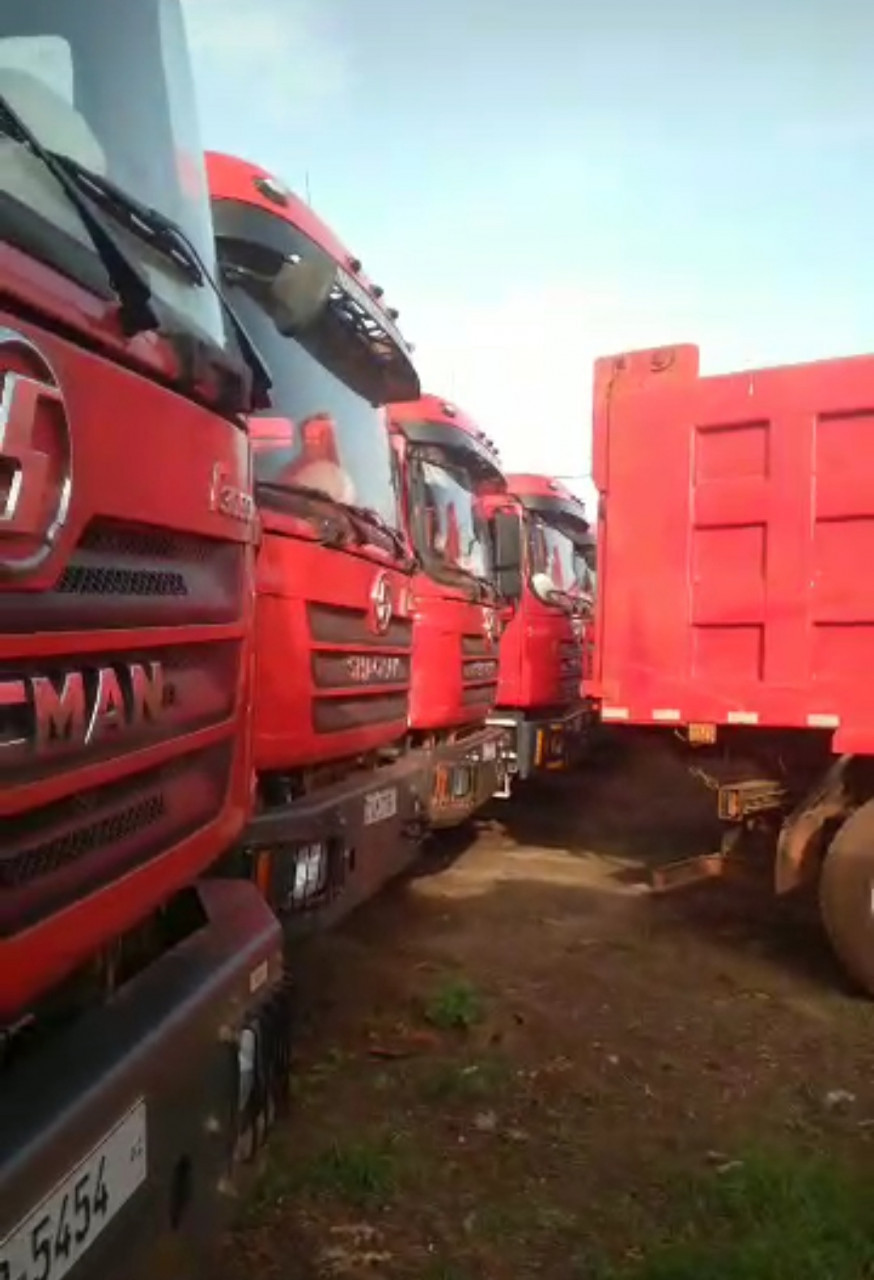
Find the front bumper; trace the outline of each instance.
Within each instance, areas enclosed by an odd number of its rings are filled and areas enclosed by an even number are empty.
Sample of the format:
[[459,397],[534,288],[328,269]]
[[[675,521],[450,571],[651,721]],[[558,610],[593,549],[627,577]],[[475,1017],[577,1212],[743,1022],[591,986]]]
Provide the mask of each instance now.
[[427,751],[413,750],[378,768],[354,770],[339,782],[285,804],[267,807],[253,818],[243,836],[242,849],[260,889],[282,919],[287,936],[296,937],[333,926],[408,867],[416,857],[427,827],[427,801],[431,759]]
[[552,713],[529,713],[507,709],[498,709],[488,723],[504,728],[511,735],[512,745],[510,751],[508,772],[511,777],[526,780],[541,772],[553,772],[567,770],[578,762],[587,741],[590,715],[586,706],[578,706],[569,710]]
[[[281,932],[274,916],[251,884],[211,881],[197,887],[205,923],[124,986],[113,1000],[28,1052],[3,1075],[0,1106],[0,1274],[37,1279],[46,1272],[50,1276],[71,1272],[75,1280],[110,1280],[131,1275],[140,1256],[152,1257],[154,1246],[208,1251],[228,1211],[233,1169],[256,1130],[261,1138],[279,1109],[287,1083],[288,997],[283,978]],[[262,1106],[250,1133],[239,1107],[239,1037],[247,1026],[258,1029],[259,1081],[249,1100]]]
[[428,821],[433,828],[450,828],[466,821],[504,787],[511,747],[511,734],[504,726],[488,725],[464,737],[436,746],[433,750],[433,764],[428,805]]

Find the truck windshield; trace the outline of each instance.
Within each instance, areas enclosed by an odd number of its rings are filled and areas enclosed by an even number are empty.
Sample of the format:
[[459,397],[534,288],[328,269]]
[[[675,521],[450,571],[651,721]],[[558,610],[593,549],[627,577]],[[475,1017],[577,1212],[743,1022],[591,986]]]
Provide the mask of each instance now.
[[537,574],[547,575],[552,589],[574,598],[591,593],[590,572],[583,554],[566,532],[537,516],[529,516],[528,553],[529,581]]
[[488,521],[480,510],[475,479],[461,466],[454,463],[434,448],[413,451],[411,462],[412,480],[413,536],[416,548],[426,565],[432,567],[435,561],[451,569],[458,570],[480,579],[488,578],[491,567]]
[[255,480],[263,484],[317,491],[336,503],[371,510],[394,528],[398,523],[397,499],[392,476],[390,445],[379,402],[379,381],[357,341],[343,339],[325,311],[292,337],[280,332],[281,307],[273,304],[273,295],[249,268],[245,253],[235,241],[219,242],[226,295],[270,371],[272,407],[264,416],[286,418],[291,425],[291,443],[254,451]]
[[[179,0],[0,0],[0,94],[47,151],[67,160],[177,225],[212,272],[214,253],[206,180]],[[0,131],[0,236],[87,286],[106,293],[107,282],[87,230],[54,177],[28,147]],[[153,293],[211,341],[225,345],[223,318],[214,290],[197,284],[152,237],[138,235],[135,220],[112,226],[124,249],[139,265]]]

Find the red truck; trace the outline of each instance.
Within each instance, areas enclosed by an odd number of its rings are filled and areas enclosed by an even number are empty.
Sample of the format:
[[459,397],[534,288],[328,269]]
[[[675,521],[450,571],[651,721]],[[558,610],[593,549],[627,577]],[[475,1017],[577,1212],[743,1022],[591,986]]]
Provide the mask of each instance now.
[[237,158],[212,153],[207,158],[214,224],[226,297],[263,354],[273,379],[273,406],[250,419],[256,501],[264,534],[258,557],[253,706],[253,751],[257,785],[256,811],[237,853],[242,873],[254,878],[289,930],[332,923],[374,892],[415,857],[425,828],[429,758],[408,743],[413,632],[411,581],[414,562],[398,524],[397,496],[383,406],[419,396],[418,378],[392,313],[357,261],[313,211],[267,171]]
[[874,548],[874,357],[859,357],[701,378],[697,347],[687,345],[604,358],[595,364],[593,454],[595,479],[600,495],[596,673],[588,691],[602,698],[606,723],[668,726],[686,745],[690,762],[714,791],[726,835],[721,853],[666,868],[658,882],[667,886],[703,874],[717,874],[755,851],[773,858],[773,879],[778,894],[816,885],[824,926],[845,969],[869,992],[874,992],[874,689],[865,678],[874,632],[874,596],[863,567]]
[[404,526],[418,565],[412,584],[413,650],[409,726],[413,744],[428,749],[432,762],[427,819],[432,827],[450,827],[466,820],[504,786],[508,742],[505,728],[486,724],[497,695],[502,593],[509,585],[496,579],[493,566],[491,529],[484,505],[487,495],[501,493],[505,487],[496,447],[460,408],[434,395],[425,395],[416,401],[390,406],[390,428],[399,478]]
[[210,1225],[235,1154],[272,1112],[286,1078],[286,1018],[280,929],[253,885],[203,878],[242,830],[251,797],[246,708],[254,530],[244,413],[265,397],[264,371],[244,336],[228,321],[211,275],[214,251],[181,16],[174,0],[3,3],[0,42],[0,146],[2,150],[0,378],[0,1279],[58,1280],[124,1269],[139,1241],[171,1228],[183,1234]]
[[518,602],[507,622],[501,640],[497,707],[489,722],[507,729],[512,737],[506,793],[514,779],[523,781],[544,771],[565,769],[579,757],[586,740],[590,718],[589,706],[581,695],[583,653],[592,598],[593,539],[582,502],[558,481],[542,475],[507,475],[508,495],[488,499],[493,524],[497,573],[506,579],[517,575]]

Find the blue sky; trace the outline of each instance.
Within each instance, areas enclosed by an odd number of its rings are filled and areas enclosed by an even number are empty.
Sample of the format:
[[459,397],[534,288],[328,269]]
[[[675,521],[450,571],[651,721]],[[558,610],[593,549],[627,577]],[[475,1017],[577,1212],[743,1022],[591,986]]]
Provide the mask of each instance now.
[[596,354],[679,340],[699,342],[705,372],[874,349],[874,6],[859,0],[612,0],[444,0],[438,5],[395,0],[187,0],[205,143],[266,165],[302,193],[308,179],[312,202],[383,285],[415,347],[424,384],[466,406],[497,441],[509,467],[583,476],[589,469],[590,369]]

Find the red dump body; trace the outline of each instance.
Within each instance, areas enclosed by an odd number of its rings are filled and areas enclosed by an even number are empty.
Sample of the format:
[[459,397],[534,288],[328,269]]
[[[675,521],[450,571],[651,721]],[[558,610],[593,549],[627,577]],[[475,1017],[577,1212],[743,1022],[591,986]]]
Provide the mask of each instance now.
[[[409,702],[412,625],[409,615],[409,568],[390,533],[358,526],[354,538],[332,538],[331,521],[338,518],[329,498],[316,511],[325,515],[325,532],[310,509],[276,490],[318,486],[341,502],[353,496],[355,478],[342,469],[339,427],[328,409],[332,391],[324,377],[310,395],[314,362],[303,365],[295,344],[272,333],[272,349],[261,348],[273,374],[278,408],[250,423],[254,451],[256,492],[263,533],[257,569],[255,694],[253,700],[253,748],[256,771],[288,770],[349,758],[398,741],[406,732]],[[206,161],[219,243],[248,242],[290,258],[311,251],[341,268],[349,290],[362,292],[373,310],[379,295],[355,259],[310,208],[258,166],[228,156],[209,154]],[[259,485],[259,462],[280,459],[271,475],[273,491]],[[382,441],[388,486],[391,471],[382,422],[372,445],[375,455]],[[408,359],[399,343],[385,341],[386,352],[402,363]],[[343,448],[368,448],[368,441],[355,447],[346,436]],[[359,462],[358,483],[366,466]],[[306,409],[296,409],[309,394]]]
[[[462,562],[462,546],[478,533],[485,544],[488,540],[483,495],[504,489],[498,456],[489,439],[462,410],[434,395],[424,395],[419,400],[390,406],[390,428],[402,484],[404,521],[411,544],[419,547],[425,565],[413,578],[413,670],[409,724],[414,732],[450,729],[484,721],[496,702],[500,622],[495,589],[490,584],[486,549],[478,580],[447,576],[441,569]],[[445,549],[440,565],[429,563],[430,530],[425,526],[436,517],[419,492],[421,479],[412,458],[417,446],[429,456],[456,465],[467,480],[467,494],[458,486],[456,505],[450,499],[445,508]],[[461,507],[466,534],[460,533],[457,507]]]
[[[523,592],[517,608],[507,624],[501,639],[498,706],[512,708],[559,708],[579,703],[580,694],[583,623],[558,607],[542,602],[531,589],[531,546],[528,538],[523,538]],[[520,518],[524,518],[525,501],[543,502],[545,513],[552,504],[566,503],[580,505],[574,495],[557,481],[544,476],[517,474],[507,476],[507,487],[516,498]]]
[[603,696],[603,718],[610,721],[731,724],[833,729],[836,753],[869,752],[874,748],[874,685],[863,677],[874,651],[874,586],[867,568],[874,554],[874,357],[851,358],[701,378],[696,347],[684,346],[602,359],[595,366],[593,474],[601,496],[596,678],[590,690]]

